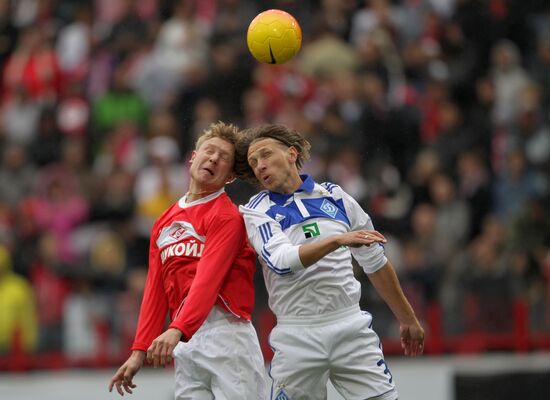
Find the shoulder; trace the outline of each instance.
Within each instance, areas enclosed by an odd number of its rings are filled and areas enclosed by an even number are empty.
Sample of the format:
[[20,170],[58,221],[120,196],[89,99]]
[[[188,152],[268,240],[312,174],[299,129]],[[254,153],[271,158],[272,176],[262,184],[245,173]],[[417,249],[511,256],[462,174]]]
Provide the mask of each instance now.
[[151,228],[150,232],[151,238],[158,236],[163,228],[171,223],[178,215],[181,209],[176,202],[165,210],[154,222]]
[[211,224],[227,223],[232,220],[242,221],[242,217],[237,207],[226,193],[223,194],[211,201],[202,205],[205,206],[203,210],[199,210],[199,215]]
[[166,209],[160,215],[155,221],[154,225],[159,225],[163,224],[163,222],[172,218],[182,209],[178,206],[178,202],[176,202]]
[[269,206],[269,194],[267,190],[264,190],[251,197],[249,201],[243,206],[241,206],[241,209],[261,211],[265,211]]
[[212,201],[212,205],[211,209],[215,212],[220,213],[232,214],[231,215],[239,214],[237,205],[233,202],[227,193],[224,193]]
[[328,194],[334,197],[341,198],[344,192],[340,186],[334,183],[330,182],[322,182],[324,183],[317,184],[316,187],[317,188],[323,193],[324,192],[328,192]]
[[269,217],[268,213],[271,207],[271,201],[269,197],[268,191],[263,191],[252,197],[248,203],[239,207],[239,210],[243,217],[247,225],[256,225],[258,226],[272,219]]

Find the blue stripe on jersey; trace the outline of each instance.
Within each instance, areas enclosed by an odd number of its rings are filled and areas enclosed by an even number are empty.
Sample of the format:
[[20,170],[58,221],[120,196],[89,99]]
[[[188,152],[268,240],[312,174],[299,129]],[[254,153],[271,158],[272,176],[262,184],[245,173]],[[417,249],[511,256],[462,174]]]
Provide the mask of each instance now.
[[337,185],[329,182],[324,182],[320,184],[322,186],[328,191],[332,194],[335,187],[336,189]]
[[268,192],[266,191],[262,191],[251,199],[246,206],[247,207],[253,209],[258,206],[258,205],[264,197],[268,195]]
[[262,258],[266,263],[269,269],[273,270],[276,274],[281,275],[285,275],[291,273],[291,269],[289,268],[278,268],[269,260],[270,254],[263,246],[262,250],[261,255]]
[[260,233],[262,240],[263,243],[265,244],[267,241],[267,239],[264,232],[264,227],[262,224],[258,229]]
[[259,230],[264,244],[268,242],[271,237],[273,236],[269,222],[268,222],[259,226]]
[[[278,213],[279,223],[284,231],[294,225],[300,224],[309,219],[316,218],[327,218],[341,221],[349,226],[350,222],[347,216],[342,199],[336,200],[331,197],[321,197],[313,199],[303,199],[302,203],[305,207],[310,215],[309,217],[303,217],[300,212],[294,201],[284,206],[274,205],[266,212],[273,220]],[[279,218],[284,215],[284,218]]]

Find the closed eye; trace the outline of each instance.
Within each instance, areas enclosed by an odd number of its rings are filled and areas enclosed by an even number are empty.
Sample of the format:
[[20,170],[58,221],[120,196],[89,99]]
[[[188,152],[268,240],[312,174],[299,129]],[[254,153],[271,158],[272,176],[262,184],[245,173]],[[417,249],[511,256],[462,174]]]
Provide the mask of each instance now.
[[224,161],[228,162],[231,161],[231,155],[228,153],[223,151],[221,152],[220,153],[220,158]]

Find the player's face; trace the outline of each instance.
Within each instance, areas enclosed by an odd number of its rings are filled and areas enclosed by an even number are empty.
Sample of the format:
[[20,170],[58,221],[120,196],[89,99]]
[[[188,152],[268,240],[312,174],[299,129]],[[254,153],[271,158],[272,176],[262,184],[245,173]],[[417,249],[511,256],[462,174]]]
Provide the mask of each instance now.
[[191,163],[190,172],[192,183],[196,186],[196,190],[219,190],[227,183],[231,182],[235,178],[233,170],[235,149],[234,145],[220,138],[215,137],[204,141],[198,150],[193,151],[190,163]]
[[266,138],[253,142],[248,149],[248,162],[256,177],[263,187],[271,191],[282,193],[292,193],[299,187],[302,182],[295,164],[297,157],[297,150],[293,147],[288,147],[282,143],[272,138]]

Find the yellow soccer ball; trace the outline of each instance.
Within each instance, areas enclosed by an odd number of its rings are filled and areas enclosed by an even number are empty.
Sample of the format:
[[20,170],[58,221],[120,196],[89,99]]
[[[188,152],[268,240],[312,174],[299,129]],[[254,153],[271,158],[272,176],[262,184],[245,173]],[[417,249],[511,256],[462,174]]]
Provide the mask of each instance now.
[[249,50],[256,60],[268,64],[282,64],[290,60],[297,54],[301,47],[302,37],[302,31],[296,19],[290,14],[284,11],[275,9],[271,9],[258,14],[252,21],[249,26],[247,33],[247,42]]

